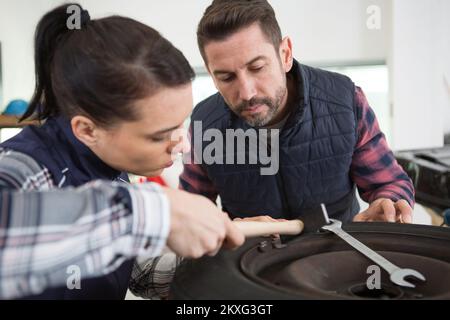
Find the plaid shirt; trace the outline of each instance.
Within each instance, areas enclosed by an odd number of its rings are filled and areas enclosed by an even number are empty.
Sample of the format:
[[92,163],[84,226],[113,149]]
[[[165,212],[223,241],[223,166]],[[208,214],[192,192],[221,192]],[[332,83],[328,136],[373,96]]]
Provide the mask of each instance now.
[[[406,199],[412,207],[414,204],[414,189],[411,181],[396,160],[388,145],[384,135],[380,129],[376,117],[360,87],[356,87],[355,94],[355,99],[357,122],[358,140],[354,152],[350,172],[350,177],[358,187],[362,199],[370,203],[379,198],[386,198],[396,201],[400,199]],[[214,185],[208,176],[205,169],[200,165],[192,163],[184,165],[184,170],[180,178],[180,186],[187,191],[203,195],[215,202],[220,192]]]
[[41,293],[46,288],[66,285],[69,275],[69,267],[76,266],[81,278],[97,277],[112,272],[127,260],[139,256],[145,264],[145,268],[135,267],[132,282],[136,288],[136,281],[147,281],[142,292],[134,292],[144,296],[150,297],[160,292],[151,288],[153,279],[168,283],[164,278],[144,274],[145,271],[157,272],[159,267],[165,270],[165,265],[161,259],[147,260],[161,254],[165,246],[170,224],[169,203],[161,189],[156,184],[134,185],[110,182],[95,181],[78,188],[56,189],[47,169],[42,167],[27,155],[12,151],[0,150],[0,189],[1,193],[0,238],[0,299],[18,298]]

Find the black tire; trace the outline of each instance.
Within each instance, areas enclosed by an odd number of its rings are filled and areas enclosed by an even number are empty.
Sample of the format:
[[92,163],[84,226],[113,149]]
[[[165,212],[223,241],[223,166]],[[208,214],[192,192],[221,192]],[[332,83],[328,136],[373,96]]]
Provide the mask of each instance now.
[[[281,286],[277,286],[260,276],[269,270],[273,270],[284,263],[327,252],[349,252],[354,251],[344,242],[335,236],[327,232],[320,232],[301,235],[292,239],[288,239],[284,248],[275,248],[269,238],[259,238],[248,240],[242,247],[235,251],[223,250],[214,257],[206,257],[196,260],[186,260],[178,267],[171,289],[171,299],[208,300],[248,300],[328,299],[358,299],[362,297],[331,293],[305,286],[294,290]],[[445,268],[450,268],[450,228],[428,226],[384,223],[351,223],[343,226],[346,231],[376,251],[380,251],[385,254],[410,255],[419,256],[443,264]],[[447,290],[433,294],[429,291],[425,298],[450,298],[450,283],[445,284]],[[434,283],[443,277],[426,271],[427,279]],[[402,298],[409,298],[406,294]]]

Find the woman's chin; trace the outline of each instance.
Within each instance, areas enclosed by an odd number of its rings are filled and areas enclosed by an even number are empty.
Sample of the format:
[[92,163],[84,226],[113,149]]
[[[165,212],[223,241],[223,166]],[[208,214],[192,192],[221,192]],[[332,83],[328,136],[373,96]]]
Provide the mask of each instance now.
[[132,172],[130,170],[130,173],[138,176],[147,177],[155,177],[160,176],[163,172],[165,168],[161,168],[161,169],[150,170],[146,171]]
[[163,172],[165,168],[160,168],[162,169],[156,169],[158,170],[151,171],[146,174],[147,177],[153,177],[160,176]]

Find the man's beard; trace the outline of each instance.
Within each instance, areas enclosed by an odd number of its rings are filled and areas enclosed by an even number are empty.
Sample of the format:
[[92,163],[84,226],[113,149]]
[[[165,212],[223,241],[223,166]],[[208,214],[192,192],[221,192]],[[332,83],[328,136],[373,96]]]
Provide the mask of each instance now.
[[[262,127],[267,125],[274,118],[277,113],[286,94],[287,90],[285,87],[280,87],[277,91],[274,99],[267,97],[259,98],[255,97],[247,101],[245,101],[233,108],[233,110],[237,115],[245,120],[250,126],[255,127]],[[259,113],[254,115],[250,115],[242,116],[242,113],[247,109],[257,105],[264,105],[268,107],[268,111],[264,114]]]

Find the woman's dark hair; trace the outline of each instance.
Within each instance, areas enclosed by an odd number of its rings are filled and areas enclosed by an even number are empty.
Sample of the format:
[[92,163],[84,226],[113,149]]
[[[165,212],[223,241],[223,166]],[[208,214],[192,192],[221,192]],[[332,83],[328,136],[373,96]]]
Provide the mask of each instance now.
[[207,61],[204,49],[207,44],[212,41],[221,41],[244,28],[256,23],[258,23],[263,33],[277,50],[282,40],[282,34],[273,9],[267,0],[214,0],[206,10],[197,28],[197,39],[200,52],[205,62]]
[[[38,24],[35,35],[35,62],[36,84],[35,91],[27,111],[21,120],[33,117],[39,120],[61,115],[69,117],[79,114],[86,115],[100,125],[107,126],[119,120],[136,120],[138,116],[133,107],[135,101],[153,95],[159,88],[180,86],[190,83],[195,75],[184,55],[154,29],[129,18],[114,16],[96,20],[90,20],[89,15],[77,4],[65,4],[47,13]],[[68,13],[69,6],[77,6],[81,13],[81,24],[79,29],[69,28],[69,20],[73,14]]]

